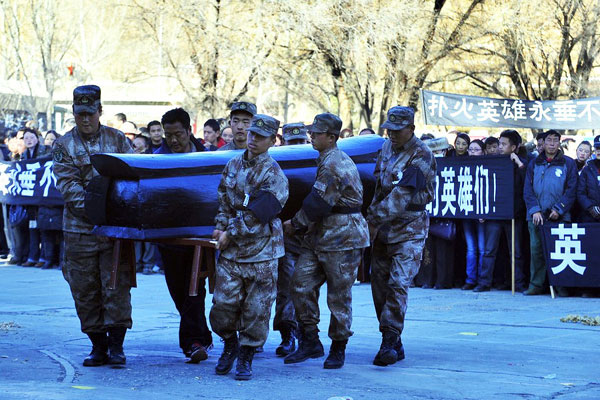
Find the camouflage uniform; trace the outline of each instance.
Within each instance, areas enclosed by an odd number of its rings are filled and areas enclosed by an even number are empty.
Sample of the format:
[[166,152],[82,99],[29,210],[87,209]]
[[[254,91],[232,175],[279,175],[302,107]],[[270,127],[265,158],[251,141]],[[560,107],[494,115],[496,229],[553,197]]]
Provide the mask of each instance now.
[[294,307],[291,294],[291,284],[293,273],[301,251],[301,245],[298,239],[294,236],[290,236],[284,235],[284,241],[285,255],[279,259],[276,302],[275,313],[273,324],[273,330],[281,331],[287,329],[296,330],[297,324]]
[[234,141],[231,142],[219,148],[217,151],[234,150],[243,150],[243,148],[239,148],[236,146]]
[[53,168],[57,181],[56,186],[61,193],[65,202],[63,225],[65,248],[63,272],[70,287],[83,333],[106,332],[107,328],[116,327],[132,328],[129,272],[124,268],[120,269],[117,289],[108,290],[112,265],[113,242],[91,234],[93,226],[87,218],[84,209],[85,189],[92,178],[98,174],[91,164],[90,155],[100,153],[134,153],[124,134],[112,128],[101,125],[97,134],[87,139],[82,136],[76,127],[55,141],[53,153]]
[[363,189],[359,174],[355,164],[345,153],[335,147],[321,153],[317,160],[318,166],[316,179],[311,192],[304,201],[303,208],[292,218],[292,224],[298,232],[306,231],[305,241],[306,245],[302,250],[292,279],[292,295],[298,321],[304,327],[316,327],[320,317],[318,303],[319,289],[327,281],[327,299],[331,314],[329,329],[329,337],[335,341],[346,341],[352,334],[351,328],[352,316],[352,286],[355,281],[361,258],[362,249],[369,245],[369,236],[367,223],[360,212],[363,200]]
[[288,181],[280,167],[267,152],[248,161],[246,151],[227,162],[218,190],[219,211],[215,219],[216,230],[227,231],[230,242],[227,248],[221,251],[216,270],[216,280],[210,319],[213,330],[225,340],[230,339],[239,331],[239,341],[242,346],[258,347],[264,344],[268,335],[270,314],[276,293],[278,259],[284,255],[283,232],[281,220],[275,217],[282,209],[288,197]]
[[433,199],[436,168],[435,160],[430,149],[414,135],[400,150],[394,150],[390,141],[386,141],[378,157],[375,170],[376,186],[374,197],[368,211],[367,219],[371,225],[378,228],[373,244],[371,267],[371,285],[380,331],[390,330],[398,335],[402,333],[407,305],[407,294],[410,283],[419,270],[423,249],[429,226],[428,214],[424,210],[425,205]]

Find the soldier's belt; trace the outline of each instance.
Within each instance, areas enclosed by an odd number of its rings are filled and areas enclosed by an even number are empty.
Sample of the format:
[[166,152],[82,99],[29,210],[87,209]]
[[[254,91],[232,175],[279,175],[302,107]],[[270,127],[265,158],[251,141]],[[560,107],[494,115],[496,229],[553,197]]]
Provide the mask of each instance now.
[[407,211],[424,211],[426,206],[425,205],[415,204],[409,204],[406,208]]
[[352,207],[334,206],[331,210],[332,213],[337,214],[351,214],[360,213],[361,211],[361,207]]

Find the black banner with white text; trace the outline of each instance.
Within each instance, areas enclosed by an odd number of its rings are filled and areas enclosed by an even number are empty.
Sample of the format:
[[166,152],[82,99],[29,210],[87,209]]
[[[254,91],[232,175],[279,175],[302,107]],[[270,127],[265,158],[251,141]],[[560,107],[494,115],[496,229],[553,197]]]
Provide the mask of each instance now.
[[53,172],[53,164],[51,156],[16,162],[0,162],[0,202],[7,204],[59,206],[63,204],[62,196],[56,187],[56,178]]

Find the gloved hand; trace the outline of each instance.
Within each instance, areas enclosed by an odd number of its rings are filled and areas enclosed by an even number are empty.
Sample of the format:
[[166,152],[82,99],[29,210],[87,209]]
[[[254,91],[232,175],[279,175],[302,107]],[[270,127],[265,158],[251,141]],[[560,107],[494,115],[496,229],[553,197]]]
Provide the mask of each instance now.
[[593,206],[588,208],[588,212],[591,214],[594,219],[599,220],[600,220],[600,206]]

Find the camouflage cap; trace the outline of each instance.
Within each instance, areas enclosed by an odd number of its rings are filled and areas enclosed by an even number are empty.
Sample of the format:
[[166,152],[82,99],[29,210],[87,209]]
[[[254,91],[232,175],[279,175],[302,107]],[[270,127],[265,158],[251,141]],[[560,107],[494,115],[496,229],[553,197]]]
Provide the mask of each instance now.
[[257,111],[256,105],[252,103],[248,102],[242,102],[244,101],[240,102],[235,102],[232,104],[230,112],[232,113],[236,111],[240,111],[245,112],[253,116],[256,115]]
[[410,125],[414,123],[414,109],[410,107],[399,106],[395,106],[390,109],[387,114],[387,119],[381,126],[381,128],[392,130],[401,130]]
[[342,121],[338,116],[331,113],[323,113],[315,116],[314,120],[312,124],[306,127],[308,132],[315,133],[329,133],[334,134],[339,136],[342,126]]
[[99,109],[101,104],[100,100],[101,96],[101,90],[98,86],[94,85],[83,85],[75,88],[73,92],[73,110],[74,114],[87,113],[91,114],[96,113]]
[[279,129],[280,121],[270,116],[262,114],[257,114],[252,117],[251,126],[246,130],[249,132],[253,132],[262,136],[269,137],[277,134]]
[[287,141],[288,140],[297,140],[301,139],[308,140],[307,129],[304,123],[291,123],[283,125],[282,129],[283,133],[283,139]]
[[600,148],[600,135],[598,135],[594,138],[593,143],[594,148]]

